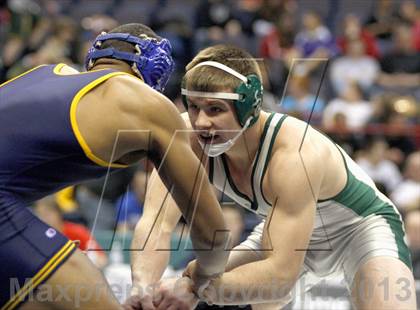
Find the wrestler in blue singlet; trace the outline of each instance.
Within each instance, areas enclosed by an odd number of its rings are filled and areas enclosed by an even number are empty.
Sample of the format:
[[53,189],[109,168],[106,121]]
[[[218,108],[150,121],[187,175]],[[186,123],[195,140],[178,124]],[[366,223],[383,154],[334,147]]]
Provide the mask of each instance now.
[[12,309],[20,303],[19,298],[23,298],[35,287],[46,280],[73,252],[75,248],[74,244],[61,234],[38,219],[27,207],[36,200],[67,186],[89,179],[101,177],[106,174],[111,166],[90,154],[83,144],[77,125],[75,116],[77,104],[82,96],[99,84],[116,75],[125,74],[108,70],[101,70],[69,75],[60,74],[59,70],[65,65],[44,65],[36,68],[18,77],[0,85],[0,265],[0,309]]

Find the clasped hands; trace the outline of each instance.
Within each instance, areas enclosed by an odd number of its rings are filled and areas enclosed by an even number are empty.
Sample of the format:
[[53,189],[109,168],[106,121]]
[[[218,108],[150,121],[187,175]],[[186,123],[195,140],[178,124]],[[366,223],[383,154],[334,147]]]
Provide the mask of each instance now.
[[196,307],[200,299],[208,303],[212,303],[211,299],[215,291],[212,279],[202,276],[197,267],[196,261],[191,261],[185,270],[182,278],[175,278],[165,279],[147,287],[133,287],[131,296],[123,305],[123,310],[190,310]]

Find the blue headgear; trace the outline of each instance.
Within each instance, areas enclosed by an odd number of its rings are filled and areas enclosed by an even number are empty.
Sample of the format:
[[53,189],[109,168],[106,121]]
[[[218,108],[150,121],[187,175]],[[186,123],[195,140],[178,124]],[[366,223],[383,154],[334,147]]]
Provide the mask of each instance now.
[[[92,47],[88,51],[85,61],[85,66],[88,71],[93,65],[95,60],[101,58],[112,58],[125,61],[132,63],[132,68],[135,73],[144,80],[144,82],[157,91],[163,91],[169,79],[170,75],[174,69],[174,62],[171,56],[171,47],[170,43],[166,38],[159,41],[155,38],[151,38],[145,35],[141,35],[140,38],[126,33],[108,33],[102,32],[95,40]],[[100,49],[102,43],[107,40],[119,40],[133,44],[137,53],[122,52],[110,47],[111,48]]]

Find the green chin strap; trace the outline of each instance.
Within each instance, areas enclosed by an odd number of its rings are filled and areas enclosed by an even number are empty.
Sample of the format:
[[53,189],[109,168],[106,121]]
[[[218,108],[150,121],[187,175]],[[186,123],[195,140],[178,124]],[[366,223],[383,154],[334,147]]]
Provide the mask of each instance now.
[[257,122],[260,112],[262,103],[263,89],[262,84],[257,75],[251,74],[246,77],[223,64],[211,61],[206,61],[197,65],[196,67],[205,65],[214,66],[235,76],[242,81],[238,87],[236,88],[234,93],[210,92],[190,91],[186,89],[185,76],[182,81],[181,88],[182,101],[186,110],[188,111],[188,107],[187,96],[233,100],[236,113],[239,122],[242,128],[250,117],[251,119],[249,127]]

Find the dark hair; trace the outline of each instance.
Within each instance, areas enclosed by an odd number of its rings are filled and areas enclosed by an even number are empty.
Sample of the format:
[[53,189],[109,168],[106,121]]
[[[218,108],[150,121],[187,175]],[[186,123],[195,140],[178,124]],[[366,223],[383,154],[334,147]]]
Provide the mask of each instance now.
[[[149,37],[154,38],[160,41],[161,39],[152,29],[145,25],[138,23],[129,23],[131,24],[126,24],[118,26],[107,33],[128,33],[131,35],[138,37],[145,35]],[[125,52],[135,52],[135,48],[132,44],[118,40],[107,40],[102,44],[101,49],[109,48],[111,47],[117,50]]]

